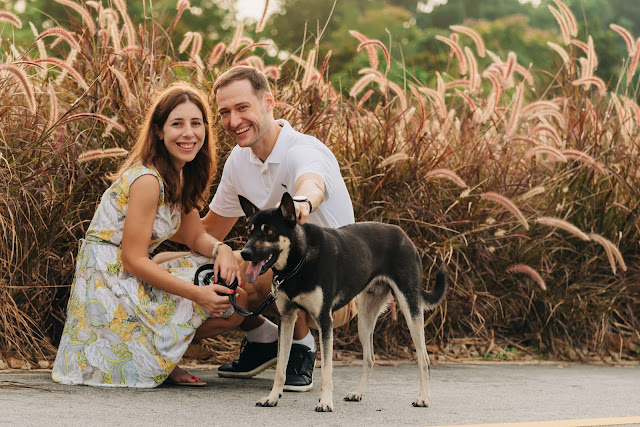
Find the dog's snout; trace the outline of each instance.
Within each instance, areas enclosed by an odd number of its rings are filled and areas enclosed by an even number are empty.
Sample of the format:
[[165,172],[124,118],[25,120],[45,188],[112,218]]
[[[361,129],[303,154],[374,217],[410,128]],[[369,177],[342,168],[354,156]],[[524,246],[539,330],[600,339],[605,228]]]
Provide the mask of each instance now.
[[248,261],[252,261],[253,251],[251,248],[244,247],[241,251],[240,253],[243,260]]

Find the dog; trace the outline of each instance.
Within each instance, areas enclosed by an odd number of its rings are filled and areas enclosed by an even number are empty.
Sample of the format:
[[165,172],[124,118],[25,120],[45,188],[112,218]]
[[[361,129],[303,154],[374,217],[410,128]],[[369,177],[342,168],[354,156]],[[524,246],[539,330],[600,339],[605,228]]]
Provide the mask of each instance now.
[[391,292],[395,295],[406,320],[416,349],[420,375],[420,391],[412,406],[427,407],[430,401],[429,380],[429,360],[425,345],[424,326],[424,311],[434,309],[444,298],[447,286],[447,276],[442,268],[437,274],[434,289],[429,292],[422,289],[422,263],[417,249],[401,228],[394,225],[372,222],[364,222],[347,225],[336,229],[320,227],[309,223],[298,225],[293,199],[290,194],[285,192],[278,207],[264,210],[260,210],[243,196],[239,196],[241,206],[248,219],[248,240],[241,251],[242,258],[250,263],[247,269],[247,281],[252,282],[271,267],[274,274],[272,289],[281,318],[275,379],[270,394],[257,402],[256,406],[275,407],[282,396],[297,309],[308,312],[318,326],[321,356],[321,396],[315,411],[330,413],[333,409],[333,384],[332,379],[333,333],[331,313],[359,294],[358,333],[363,349],[363,371],[355,390],[347,394],[345,401],[360,401],[368,383],[374,362],[373,333],[377,317],[386,310]]

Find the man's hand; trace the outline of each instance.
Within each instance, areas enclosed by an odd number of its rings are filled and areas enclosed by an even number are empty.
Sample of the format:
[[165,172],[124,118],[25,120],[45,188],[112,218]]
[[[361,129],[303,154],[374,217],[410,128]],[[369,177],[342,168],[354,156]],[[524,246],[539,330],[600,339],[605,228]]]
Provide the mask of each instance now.
[[[324,200],[325,190],[325,181],[321,176],[315,173],[305,173],[300,175],[296,181],[296,193],[294,196],[294,203],[299,224],[304,224],[311,213],[310,208],[312,205],[314,210],[316,210]],[[296,201],[295,197],[303,197],[309,200],[310,204],[305,201]]]

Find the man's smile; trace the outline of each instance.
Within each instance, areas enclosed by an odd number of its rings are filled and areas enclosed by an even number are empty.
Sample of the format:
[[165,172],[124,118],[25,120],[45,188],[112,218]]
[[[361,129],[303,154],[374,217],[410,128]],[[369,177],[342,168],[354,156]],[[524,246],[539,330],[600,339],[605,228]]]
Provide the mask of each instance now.
[[238,135],[247,132],[250,128],[252,126],[246,126],[235,130],[234,132]]

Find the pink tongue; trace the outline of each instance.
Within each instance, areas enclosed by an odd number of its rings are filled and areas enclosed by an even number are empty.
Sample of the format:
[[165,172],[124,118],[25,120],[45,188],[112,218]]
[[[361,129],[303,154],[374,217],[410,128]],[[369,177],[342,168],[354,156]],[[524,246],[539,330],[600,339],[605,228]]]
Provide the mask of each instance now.
[[257,263],[251,263],[248,267],[246,273],[246,275],[248,282],[252,283],[256,280],[260,273],[260,271],[265,262],[266,261],[261,261]]

